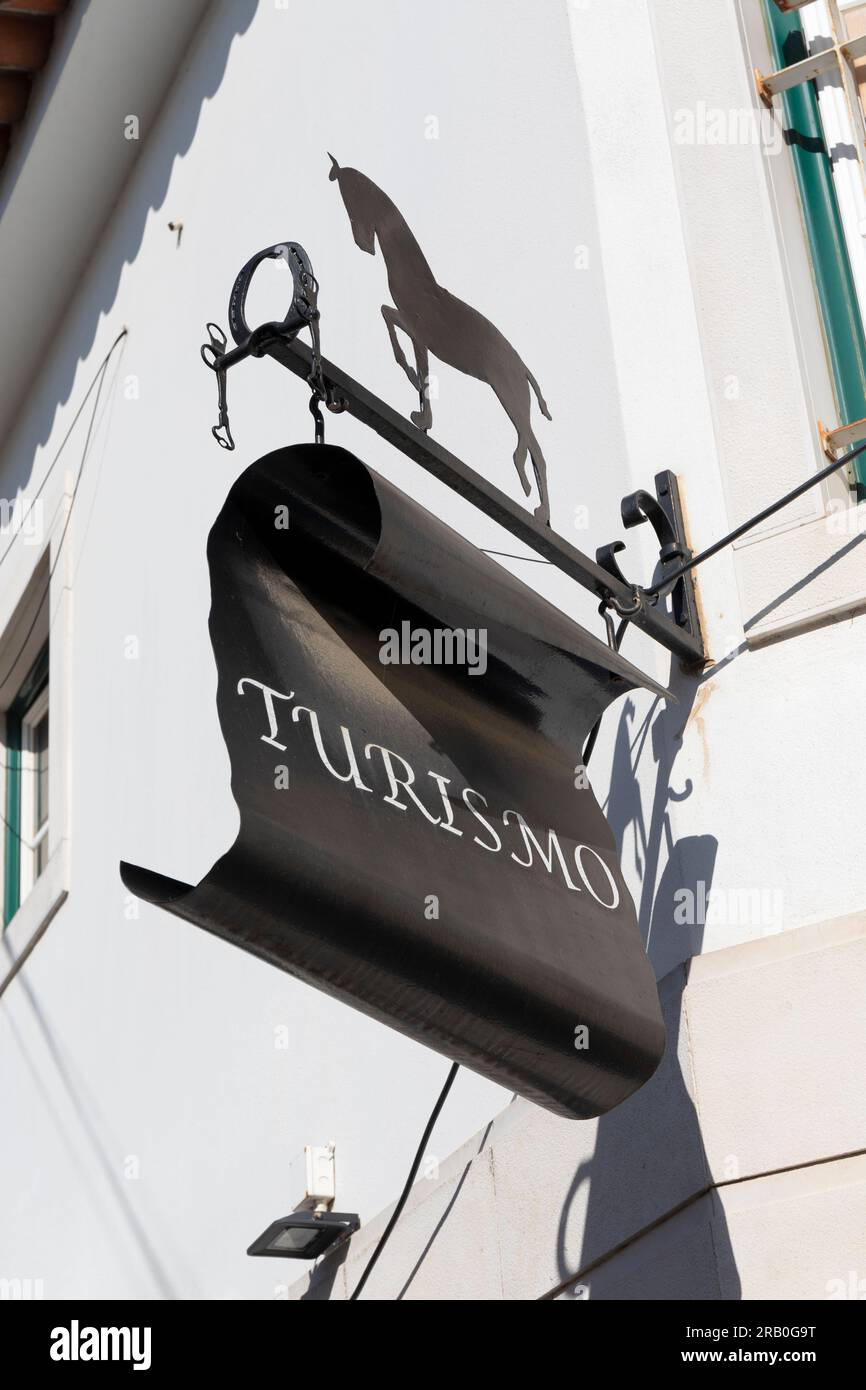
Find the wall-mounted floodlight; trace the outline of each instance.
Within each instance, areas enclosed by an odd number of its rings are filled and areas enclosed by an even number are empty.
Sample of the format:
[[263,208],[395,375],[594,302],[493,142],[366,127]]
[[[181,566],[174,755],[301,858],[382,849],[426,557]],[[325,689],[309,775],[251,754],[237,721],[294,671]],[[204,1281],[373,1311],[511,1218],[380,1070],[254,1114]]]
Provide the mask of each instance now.
[[357,1230],[360,1224],[358,1215],[325,1211],[318,1214],[305,1211],[295,1211],[271,1224],[248,1248],[247,1254],[251,1256],[271,1256],[312,1260],[322,1254],[341,1237]]
[[360,1222],[357,1214],[333,1212],[331,1208],[336,1194],[335,1145],[332,1141],[324,1146],[305,1145],[306,1184],[304,1197],[290,1214],[272,1223],[248,1248],[247,1254],[253,1256],[271,1256],[311,1260],[317,1258],[342,1237],[350,1234],[359,1228]]

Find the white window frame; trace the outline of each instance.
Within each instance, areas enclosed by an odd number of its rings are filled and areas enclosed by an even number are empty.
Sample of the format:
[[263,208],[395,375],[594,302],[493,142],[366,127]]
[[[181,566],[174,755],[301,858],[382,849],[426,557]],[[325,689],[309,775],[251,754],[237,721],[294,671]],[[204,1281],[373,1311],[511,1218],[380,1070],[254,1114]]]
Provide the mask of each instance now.
[[[866,129],[853,77],[843,66],[846,81],[840,85],[838,71],[816,77],[819,110],[828,151],[853,150],[853,155],[842,154],[832,160],[833,179],[861,314],[866,324],[866,168],[864,164],[864,145]],[[844,42],[844,32],[838,16],[844,21],[844,11],[861,6],[864,0],[809,0],[798,13],[811,53],[820,53],[833,41]],[[856,442],[864,437],[859,431],[848,443]]]
[[[722,286],[733,305],[747,299],[749,313],[717,311],[702,317],[700,329],[716,425],[716,441],[730,526],[744,520],[827,464],[820,424],[837,425],[836,402],[792,159],[783,138],[784,120],[778,97],[770,112],[761,100],[753,75],[774,68],[761,0],[733,0],[740,46],[737,55],[726,6],[701,3],[679,12],[676,25],[661,12],[655,22],[668,51],[661,55],[662,78],[670,113],[698,102],[753,111],[756,127],[772,119],[779,137],[773,142],[755,141],[725,151],[725,190],[732,206],[749,210],[742,231],[730,239],[731,218],[715,227],[702,208],[713,151],[672,150],[683,197],[684,225],[698,300],[718,304]],[[752,647],[866,610],[866,570],[859,542],[866,527],[866,513],[846,479],[837,475],[803,495],[797,502],[742,537],[732,548],[744,641]],[[729,406],[718,385],[726,371],[734,372],[750,386]],[[737,645],[733,631],[724,637],[725,645]],[[700,53],[700,61],[688,61],[690,49]],[[716,47],[712,48],[710,17],[715,28]],[[752,267],[746,278],[737,267]]]
[[[21,790],[21,829],[20,899],[22,903],[35,885],[37,879],[47,866],[47,859],[41,871],[37,871],[38,855],[40,847],[50,832],[50,711],[49,707],[50,671],[49,666],[49,682],[22,717]],[[49,803],[48,812],[41,826],[36,830],[34,826],[37,784],[37,773],[34,734],[36,729],[46,716],[49,716]]]
[[[0,670],[8,679],[0,689],[0,710],[7,710],[48,637],[50,654],[47,693],[50,768],[47,863],[25,892],[24,863],[31,852],[23,845],[20,905],[3,932],[0,959],[0,990],[33,948],[68,896],[70,871],[69,845],[70,705],[71,597],[72,565],[70,544],[62,542],[74,492],[74,476],[69,472],[59,472],[42,494],[44,516],[51,518],[40,545],[25,543],[25,536],[17,537],[3,564],[3,582],[0,586]],[[46,581],[49,585],[45,625],[35,622]],[[22,831],[25,824],[24,787],[29,778],[22,778]],[[6,789],[4,771],[0,791],[5,806]],[[11,672],[8,664],[14,654],[18,655]]]

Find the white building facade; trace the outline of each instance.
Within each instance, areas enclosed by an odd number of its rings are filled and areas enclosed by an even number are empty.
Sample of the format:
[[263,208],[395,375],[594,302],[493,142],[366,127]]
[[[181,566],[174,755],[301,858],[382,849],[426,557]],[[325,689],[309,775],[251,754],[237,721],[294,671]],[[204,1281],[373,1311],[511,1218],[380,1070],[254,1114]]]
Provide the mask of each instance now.
[[[254,458],[313,436],[306,390],[268,358],[231,371],[232,454],[214,444],[215,386],[198,353],[241,265],[259,248],[290,238],[307,248],[318,278],[324,354],[405,415],[417,405],[394,359],[379,307],[389,299],[383,262],[356,247],[327,156],[365,172],[399,204],[440,281],[495,322],[539,378],[553,420],[536,419],[550,474],[551,526],[586,553],[622,535],[619,500],[667,468],[678,476],[693,548],[701,549],[827,464],[827,451],[858,440],[866,406],[863,145],[857,62],[841,51],[866,28],[866,7],[814,0],[787,13],[773,0],[450,0],[429,8],[394,0],[308,6],[271,0],[90,0],[67,9],[0,180],[0,304],[5,363],[0,386],[0,709],[4,714],[4,928],[0,983],[3,1215],[0,1277],[51,1298],[198,1299],[347,1298],[387,1220],[449,1063],[443,1057],[126,893],[117,868],[123,858],[195,884],[232,841],[239,825],[216,708],[205,541],[232,482]],[[589,777],[614,831],[667,1018],[669,1049],[653,1080],[599,1121],[562,1120],[463,1069],[444,1107],[407,1208],[363,1295],[383,1299],[820,1299],[866,1297],[866,858],[863,853],[866,587],[862,485],[849,469],[813,489],[696,571],[708,667],[696,675],[638,631],[625,635],[624,655],[679,697],[675,706],[638,691],[605,714]],[[354,420],[327,416],[327,440],[342,444],[599,637],[597,601]],[[337,1208],[363,1221],[349,1245],[314,1268],[245,1256],[251,1239],[304,1196],[303,1147],[335,1143]],[[517,500],[513,430],[491,391],[433,361],[434,437]],[[290,288],[285,267],[267,265],[249,292],[250,323],[283,316]],[[629,531],[623,570],[644,584],[653,572],[653,537]],[[823,53],[820,71],[774,94],[771,73]]]

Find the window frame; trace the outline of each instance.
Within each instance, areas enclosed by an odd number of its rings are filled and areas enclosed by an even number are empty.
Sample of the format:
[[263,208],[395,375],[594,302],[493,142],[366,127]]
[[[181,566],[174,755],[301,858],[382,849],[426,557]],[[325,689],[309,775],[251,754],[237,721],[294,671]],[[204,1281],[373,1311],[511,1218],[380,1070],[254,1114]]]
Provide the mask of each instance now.
[[[811,257],[840,427],[866,418],[866,331],[830,156],[827,149],[818,88],[812,79],[783,90],[776,99],[783,107],[786,129],[797,133],[802,139],[789,143]],[[781,10],[775,0],[762,0],[769,41],[777,70],[782,70],[811,57],[809,41],[799,12]],[[866,460],[861,454],[850,467],[858,503],[866,500]]]
[[[49,712],[50,688],[49,642],[45,642],[6,714],[5,729],[6,764],[3,871],[3,929],[8,926],[46,866],[35,873],[33,859],[34,843],[24,830],[26,813],[30,807],[32,793],[28,786],[33,769],[29,764],[32,753],[28,746],[27,732]],[[46,818],[42,836],[49,834],[50,814]]]
[[[51,772],[49,787],[49,826],[44,867],[10,919],[2,909],[0,932],[10,969],[4,974],[0,969],[0,994],[14,977],[68,897],[70,878],[70,791],[71,757],[70,730],[71,705],[72,571],[71,546],[62,544],[74,492],[74,475],[57,471],[36,495],[42,499],[42,515],[52,518],[35,544],[27,537],[15,535],[0,552],[4,556],[0,600],[0,730],[5,744],[10,738],[10,719],[26,712],[23,707],[13,708],[43,648],[50,642],[49,709]],[[5,816],[10,759],[0,752],[0,809]],[[6,871],[0,864],[0,883],[5,907]],[[18,757],[11,759],[13,778]]]
[[[655,64],[665,116],[684,256],[687,265],[709,429],[696,428],[669,452],[675,469],[683,474],[685,499],[696,549],[747,518],[827,464],[820,422],[831,425],[839,419],[801,204],[780,101],[767,108],[754,75],[774,70],[763,0],[733,0],[732,5],[656,6],[650,15]],[[715,655],[757,647],[866,611],[866,514],[847,478],[836,474],[740,538],[726,557],[700,571],[699,587],[709,650]],[[681,139],[681,113],[697,118],[718,112],[737,123],[723,139]],[[698,486],[718,498],[718,508],[696,508],[690,499]],[[683,355],[679,379],[691,381],[688,359]],[[700,440],[705,440],[707,466],[699,465]],[[687,466],[677,466],[687,443]],[[739,602],[730,594],[734,579]]]
[[[46,676],[46,682],[24,714],[22,720],[21,817],[22,828],[20,844],[28,851],[21,858],[21,899],[27,895],[46,866],[50,823],[50,779],[48,775],[48,760],[50,756],[50,736],[46,726],[46,788],[49,794],[42,807],[41,772],[36,738],[37,730],[49,722],[49,684]],[[36,815],[38,807],[45,812],[37,824]]]

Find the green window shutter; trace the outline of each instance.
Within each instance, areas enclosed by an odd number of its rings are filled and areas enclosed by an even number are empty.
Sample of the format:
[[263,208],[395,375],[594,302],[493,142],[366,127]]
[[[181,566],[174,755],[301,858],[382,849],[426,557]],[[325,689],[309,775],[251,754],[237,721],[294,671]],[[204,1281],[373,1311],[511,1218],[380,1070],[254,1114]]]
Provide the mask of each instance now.
[[23,717],[48,682],[49,668],[49,649],[46,643],[23,684],[15,700],[6,713],[6,788],[4,821],[3,894],[3,926],[8,925],[20,905],[21,877],[21,786]]
[[[785,118],[809,243],[841,425],[866,417],[866,340],[820,117],[815,83],[811,80],[780,94]],[[773,0],[764,0],[776,68],[783,68],[810,56],[801,24],[796,12],[782,13]],[[858,483],[858,500],[866,500],[866,456],[860,455],[852,464]]]

